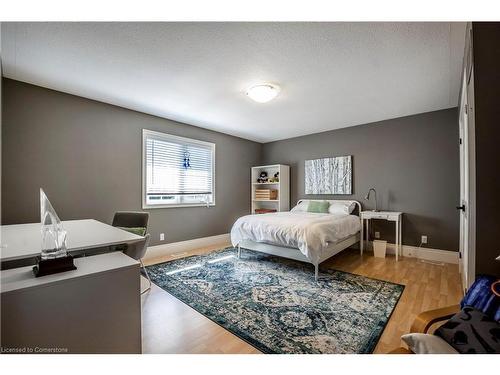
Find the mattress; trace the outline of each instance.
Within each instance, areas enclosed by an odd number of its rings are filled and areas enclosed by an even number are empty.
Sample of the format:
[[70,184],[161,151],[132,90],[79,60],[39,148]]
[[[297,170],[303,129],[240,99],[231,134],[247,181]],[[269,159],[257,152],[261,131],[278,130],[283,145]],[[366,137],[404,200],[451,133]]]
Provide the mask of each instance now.
[[249,240],[287,247],[298,248],[313,264],[319,260],[324,249],[333,243],[340,241],[357,233],[361,228],[359,216],[344,214],[326,214],[303,212],[280,212],[256,215],[247,215],[239,218],[234,224],[231,230],[231,240],[234,247],[244,240]]

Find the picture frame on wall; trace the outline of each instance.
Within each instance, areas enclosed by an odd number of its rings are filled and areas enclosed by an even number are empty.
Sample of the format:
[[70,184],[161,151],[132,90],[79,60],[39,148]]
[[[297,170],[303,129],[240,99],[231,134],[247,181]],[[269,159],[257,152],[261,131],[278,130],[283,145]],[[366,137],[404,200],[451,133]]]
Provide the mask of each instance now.
[[309,160],[305,160],[305,194],[331,194],[348,195],[352,194],[352,154],[345,156],[340,156]]

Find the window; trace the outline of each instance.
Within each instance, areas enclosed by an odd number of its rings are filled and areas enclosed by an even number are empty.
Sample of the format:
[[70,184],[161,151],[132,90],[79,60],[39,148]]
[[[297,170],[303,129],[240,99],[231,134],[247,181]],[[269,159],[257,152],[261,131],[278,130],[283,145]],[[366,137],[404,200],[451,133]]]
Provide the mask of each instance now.
[[155,208],[168,207],[214,205],[215,201],[214,179],[215,159],[215,144],[166,134],[143,129],[143,208]]

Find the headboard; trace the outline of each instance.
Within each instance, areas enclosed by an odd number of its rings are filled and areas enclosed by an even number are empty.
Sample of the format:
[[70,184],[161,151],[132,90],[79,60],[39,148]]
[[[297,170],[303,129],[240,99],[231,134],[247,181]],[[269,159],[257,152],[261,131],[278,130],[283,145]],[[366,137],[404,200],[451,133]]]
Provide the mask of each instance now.
[[361,211],[362,207],[360,202],[355,200],[337,200],[317,199],[299,199],[297,203],[298,205],[300,202],[319,201],[326,201],[332,203],[348,203],[350,204],[355,203],[356,207],[351,214],[360,216]]

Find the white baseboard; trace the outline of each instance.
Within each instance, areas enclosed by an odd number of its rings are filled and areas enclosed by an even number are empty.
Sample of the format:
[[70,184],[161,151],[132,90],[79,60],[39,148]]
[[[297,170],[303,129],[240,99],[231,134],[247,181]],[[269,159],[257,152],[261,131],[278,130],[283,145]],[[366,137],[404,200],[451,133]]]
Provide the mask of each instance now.
[[[458,252],[445,250],[412,246],[407,245],[403,245],[402,250],[403,256],[421,259],[436,262],[441,262],[453,264],[459,264],[459,256]],[[395,254],[395,244],[391,243],[387,243],[387,254]],[[373,251],[372,249],[371,240],[370,245],[365,247],[365,251]]]
[[145,256],[143,259],[146,260],[152,259],[168,255],[190,251],[199,248],[228,243],[230,242],[230,238],[229,233],[218,235],[208,237],[204,237],[195,239],[166,244],[151,246],[149,246]]
[[[230,235],[230,233],[200,238],[178,242],[152,246],[148,247],[144,260],[147,260],[169,255],[190,251],[199,248],[230,243]],[[455,264],[459,264],[458,252],[444,250],[403,245],[402,250],[403,256],[421,259],[436,262],[441,262]],[[395,244],[391,243],[387,243],[387,254],[395,254]],[[368,246],[365,246],[365,251],[372,252],[372,245],[370,240]]]

